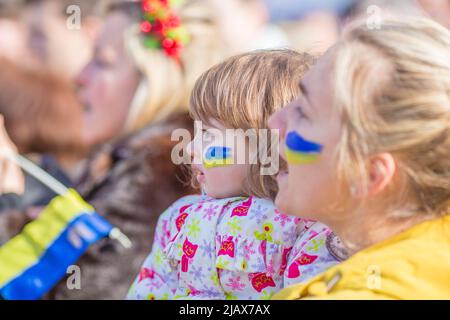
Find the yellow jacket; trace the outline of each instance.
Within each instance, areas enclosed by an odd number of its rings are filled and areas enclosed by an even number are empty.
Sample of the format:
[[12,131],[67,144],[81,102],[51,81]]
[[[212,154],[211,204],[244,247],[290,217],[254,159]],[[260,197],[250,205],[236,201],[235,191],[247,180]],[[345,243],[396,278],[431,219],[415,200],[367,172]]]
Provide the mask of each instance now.
[[272,298],[276,300],[286,299],[290,300],[307,298],[320,299],[450,299],[450,214],[441,218],[420,224],[390,239],[357,253],[347,260],[305,283],[292,286],[284,289]]

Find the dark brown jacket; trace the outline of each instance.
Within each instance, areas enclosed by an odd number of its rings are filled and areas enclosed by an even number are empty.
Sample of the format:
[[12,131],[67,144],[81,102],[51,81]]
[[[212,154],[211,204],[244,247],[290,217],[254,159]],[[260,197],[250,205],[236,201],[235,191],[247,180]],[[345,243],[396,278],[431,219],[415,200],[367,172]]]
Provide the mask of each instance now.
[[145,258],[150,252],[155,228],[158,217],[172,202],[185,195],[194,192],[189,186],[186,167],[176,166],[171,160],[171,151],[176,142],[171,141],[171,132],[178,128],[187,128],[191,131],[192,122],[187,114],[178,114],[165,121],[151,125],[132,135],[100,148],[89,161],[86,172],[78,186],[78,190],[84,198],[111,223],[119,227],[133,241],[133,248],[126,250],[116,242],[106,238],[90,248],[77,264],[81,270],[81,290],[68,290],[65,279],[46,297],[52,299],[123,299],[139,270]]

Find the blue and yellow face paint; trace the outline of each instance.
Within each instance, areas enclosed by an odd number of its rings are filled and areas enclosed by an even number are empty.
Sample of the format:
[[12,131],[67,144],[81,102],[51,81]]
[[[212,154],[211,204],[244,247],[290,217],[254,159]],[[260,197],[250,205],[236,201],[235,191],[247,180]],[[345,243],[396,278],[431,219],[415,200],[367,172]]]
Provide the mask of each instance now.
[[216,146],[210,146],[206,151],[204,155],[203,164],[205,168],[211,168],[225,166],[234,164],[232,150],[230,147]]
[[309,164],[314,163],[318,161],[323,148],[323,146],[319,144],[307,140],[294,131],[292,131],[287,134],[285,142],[285,149],[286,159],[288,163],[293,164]]

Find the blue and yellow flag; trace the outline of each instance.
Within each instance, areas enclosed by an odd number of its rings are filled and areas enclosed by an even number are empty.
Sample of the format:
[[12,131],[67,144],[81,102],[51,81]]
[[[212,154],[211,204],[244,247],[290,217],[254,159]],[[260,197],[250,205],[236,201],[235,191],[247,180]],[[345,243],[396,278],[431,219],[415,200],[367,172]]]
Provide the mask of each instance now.
[[12,300],[32,300],[39,299],[51,289],[59,281],[66,275],[67,268],[75,263],[86,251],[89,247],[103,237],[111,235],[112,231],[118,230],[96,213],[94,209],[81,198],[75,190],[70,190],[65,194],[54,198],[37,219],[26,225],[22,232],[0,247],[0,295],[3,299]]

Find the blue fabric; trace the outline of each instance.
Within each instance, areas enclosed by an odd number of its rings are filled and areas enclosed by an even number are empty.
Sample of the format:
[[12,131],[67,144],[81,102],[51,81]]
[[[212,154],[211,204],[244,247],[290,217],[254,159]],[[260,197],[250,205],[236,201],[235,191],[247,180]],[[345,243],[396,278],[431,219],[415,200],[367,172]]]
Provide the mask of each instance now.
[[71,221],[60,235],[49,247],[41,257],[37,263],[8,283],[2,288],[0,288],[0,295],[7,300],[35,300],[40,298],[45,294],[59,281],[66,275],[67,268],[75,263],[87,250],[90,246],[109,234],[113,227],[104,219],[96,213],[82,214]]

